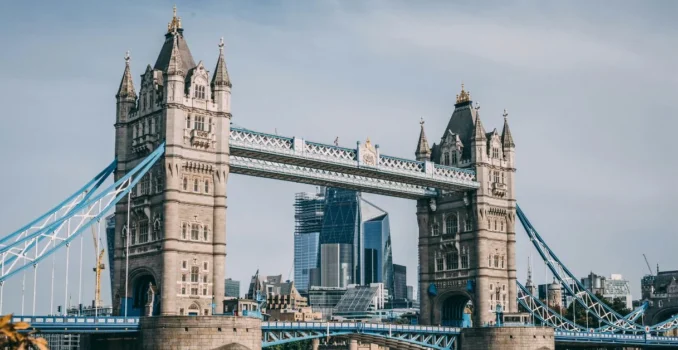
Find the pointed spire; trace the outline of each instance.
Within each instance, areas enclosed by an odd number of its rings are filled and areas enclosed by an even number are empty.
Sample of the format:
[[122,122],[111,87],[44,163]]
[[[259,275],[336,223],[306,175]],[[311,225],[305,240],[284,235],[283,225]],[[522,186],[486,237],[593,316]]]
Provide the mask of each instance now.
[[214,90],[214,86],[223,86],[232,87],[230,79],[226,66],[224,55],[224,42],[223,37],[220,39],[219,50],[220,52],[212,80],[211,85]]
[[483,126],[480,118],[480,114],[478,110],[476,110],[475,122],[474,127],[474,133],[473,140],[479,142],[483,142],[487,141],[486,134],[485,130]]
[[416,158],[419,159],[421,158],[430,159],[431,154],[431,150],[428,143],[425,133],[424,127],[424,123],[425,123],[423,118],[421,118],[420,125],[421,127],[420,134],[417,146],[415,153]]
[[515,147],[515,146],[509,127],[507,120],[508,113],[507,112],[505,108],[504,110],[503,116],[504,118],[504,124],[501,138],[502,140],[503,147],[504,149],[511,148]]
[[178,46],[178,36],[174,35],[172,40],[173,40],[172,48],[167,69],[167,75],[176,75],[185,76],[185,72],[183,68],[182,61],[180,53]]
[[130,53],[131,52],[127,51],[125,57],[125,68],[121,82],[117,93],[115,98],[129,99],[136,100],[136,94],[131,73],[130,64]]

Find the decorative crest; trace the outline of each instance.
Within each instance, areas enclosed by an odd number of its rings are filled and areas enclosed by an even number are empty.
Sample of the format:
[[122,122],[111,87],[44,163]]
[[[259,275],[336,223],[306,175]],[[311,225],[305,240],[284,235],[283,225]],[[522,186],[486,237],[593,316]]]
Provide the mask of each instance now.
[[461,86],[462,88],[460,94],[456,95],[456,102],[457,104],[467,102],[469,102],[471,99],[470,93],[465,90],[464,88],[464,84],[462,82]]
[[220,39],[219,47],[221,52],[223,52],[224,44],[224,39],[222,36]]
[[425,123],[424,119],[423,118],[422,116],[420,119],[420,124],[423,128],[423,126]]
[[503,116],[506,121],[508,114],[506,109],[504,109]]
[[127,65],[128,63],[129,65],[130,57],[130,52],[131,51],[127,50],[124,58]]
[[181,18],[177,16],[177,10],[176,5],[174,5],[173,10],[173,16],[172,20],[168,23],[168,33],[174,33],[180,29],[182,29],[181,22]]

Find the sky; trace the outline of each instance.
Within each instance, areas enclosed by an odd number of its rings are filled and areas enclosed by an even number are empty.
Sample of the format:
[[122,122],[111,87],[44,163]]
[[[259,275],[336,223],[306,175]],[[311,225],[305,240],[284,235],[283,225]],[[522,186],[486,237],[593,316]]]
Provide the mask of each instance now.
[[[551,248],[576,275],[620,273],[630,280],[634,299],[640,295],[640,278],[649,271],[642,257],[645,253],[653,269],[678,269],[675,252],[678,237],[675,226],[678,162],[673,150],[678,111],[674,101],[678,90],[678,26],[673,18],[678,9],[678,2],[590,1],[549,2],[527,1],[257,1],[181,1],[176,3],[193,57],[212,70],[217,61],[219,37],[224,37],[226,59],[232,82],[233,123],[247,128],[331,144],[337,136],[341,146],[352,146],[368,137],[388,155],[413,159],[422,117],[430,143],[440,141],[462,82],[481,106],[481,117],[486,130],[500,129],[505,108],[516,145],[518,202]],[[124,53],[129,50],[137,90],[146,65],[155,63],[175,3],[167,1],[136,1],[96,2],[78,0],[66,2],[36,1],[7,2],[1,5],[0,101],[4,115],[0,129],[0,198],[0,236],[13,231],[62,200],[108,164],[114,156],[115,95],[124,69]],[[252,273],[293,275],[293,201],[295,192],[315,190],[313,186],[232,175],[228,185],[227,241],[227,276],[240,281],[243,293]],[[65,282],[65,251],[55,255],[56,280],[51,294],[51,258],[38,266],[36,313],[48,313],[51,306],[92,300],[94,253],[90,237],[84,235],[82,280],[79,271],[79,242],[71,247],[68,287]],[[394,263],[407,265],[409,285],[417,285],[417,227],[414,201],[371,195],[364,196],[390,213]],[[21,276],[15,277],[4,289],[4,312],[32,312],[33,273],[26,274],[25,299],[22,303]],[[528,256],[538,257],[521,228],[517,228],[518,279],[525,280]],[[533,263],[537,283],[551,279],[541,263]],[[104,298],[110,302],[110,284],[105,271]]]

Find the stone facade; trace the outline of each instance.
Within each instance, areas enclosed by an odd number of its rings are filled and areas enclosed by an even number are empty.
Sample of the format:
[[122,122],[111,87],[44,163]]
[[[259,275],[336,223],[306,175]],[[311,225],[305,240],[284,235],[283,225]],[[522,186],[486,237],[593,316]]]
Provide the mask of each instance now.
[[[262,341],[261,322],[258,318],[240,317],[210,316],[189,317],[171,316],[142,318],[140,325],[141,329],[141,341],[143,350],[180,350],[197,350],[220,349],[231,344],[237,344],[252,350],[262,350]],[[239,347],[233,346],[230,348],[241,349]]]
[[138,97],[132,80],[129,55],[117,96],[115,155],[118,161],[116,180],[123,176],[163,142],[166,148],[165,155],[133,189],[129,209],[127,197],[117,204],[115,214],[114,273],[112,289],[115,309],[118,314],[125,314],[125,298],[129,299],[128,315],[140,315],[146,307],[148,284],[157,287],[156,303],[149,308],[155,315],[212,314],[212,303],[220,306],[224,296],[226,242],[226,186],[229,169],[228,145],[230,132],[230,84],[224,58],[222,41],[214,74],[210,76],[202,61],[195,64],[185,39],[180,18],[175,15],[169,25],[162,48],[154,67],[148,65],[142,77]]
[[555,350],[555,344],[554,331],[552,328],[536,327],[502,327],[498,328],[486,327],[485,328],[478,327],[463,329],[459,338],[461,350]]
[[[461,326],[464,321],[463,313],[472,312],[473,326],[479,326],[494,322],[497,302],[502,305],[505,312],[517,312],[517,303],[515,253],[515,148],[506,117],[501,134],[496,130],[486,133],[480,118],[479,107],[473,108],[469,93],[462,87],[454,111],[439,144],[434,144],[429,150],[423,125],[415,154],[418,160],[460,168],[470,169],[476,172],[480,188],[474,191],[460,192],[444,192],[433,200],[418,200],[417,205],[417,215],[419,228],[420,302],[420,323],[425,324]],[[474,306],[467,307],[469,299]]]

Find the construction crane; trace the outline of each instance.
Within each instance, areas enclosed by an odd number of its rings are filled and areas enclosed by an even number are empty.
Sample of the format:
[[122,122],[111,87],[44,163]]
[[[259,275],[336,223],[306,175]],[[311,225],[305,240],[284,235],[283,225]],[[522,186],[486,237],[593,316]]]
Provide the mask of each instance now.
[[647,259],[645,254],[643,252],[643,256],[645,260],[647,266],[650,272],[650,275],[653,275],[653,272]]
[[102,306],[101,293],[101,271],[105,269],[105,266],[103,262],[103,258],[105,250],[103,249],[99,250],[99,244],[95,230],[95,225],[92,225],[92,233],[94,244],[95,255],[96,261],[96,265],[93,269],[96,275],[95,284],[95,289],[94,308],[96,309]]

